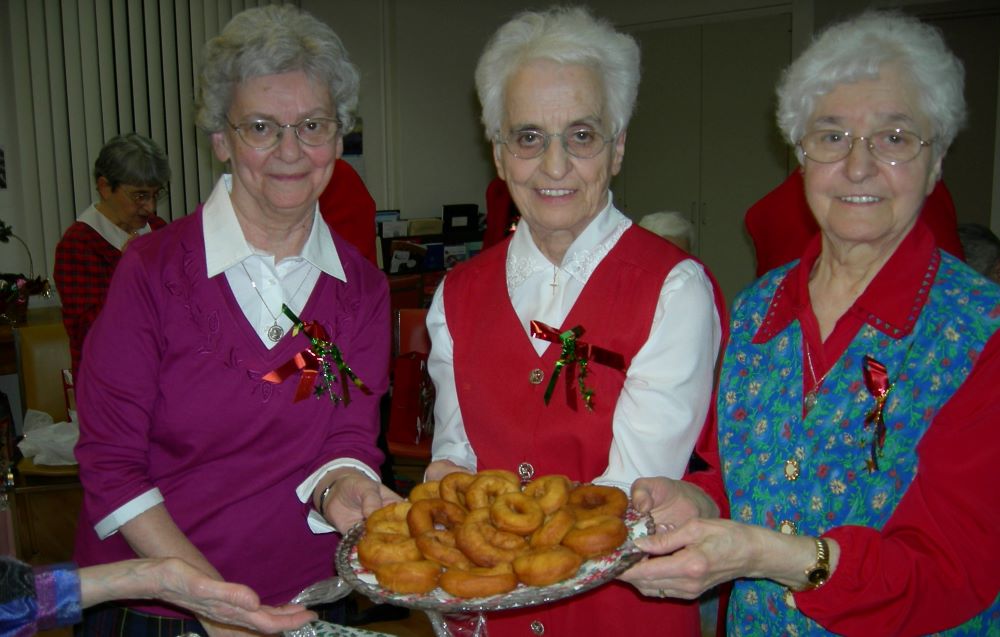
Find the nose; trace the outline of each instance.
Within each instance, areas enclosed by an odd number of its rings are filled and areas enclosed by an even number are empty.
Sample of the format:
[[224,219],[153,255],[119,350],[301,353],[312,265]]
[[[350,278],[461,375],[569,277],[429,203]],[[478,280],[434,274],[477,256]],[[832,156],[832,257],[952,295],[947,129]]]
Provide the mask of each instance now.
[[301,142],[298,137],[293,127],[282,128],[276,149],[278,155],[284,160],[290,162],[297,160],[302,154]]
[[845,169],[849,178],[853,181],[861,181],[877,173],[878,169],[878,162],[871,150],[869,144],[869,140],[864,138],[856,138],[845,160]]
[[560,136],[550,136],[548,146],[541,156],[541,163],[540,167],[544,174],[554,179],[559,179],[565,176],[571,170],[571,157],[563,145],[563,138]]

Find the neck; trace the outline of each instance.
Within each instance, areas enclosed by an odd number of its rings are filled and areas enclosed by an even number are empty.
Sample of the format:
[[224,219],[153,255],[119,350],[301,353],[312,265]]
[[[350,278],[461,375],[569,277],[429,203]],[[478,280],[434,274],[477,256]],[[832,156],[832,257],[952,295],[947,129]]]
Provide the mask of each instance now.
[[233,198],[233,205],[235,213],[247,242],[256,248],[273,255],[276,263],[282,259],[300,254],[311,232],[314,215],[312,209],[297,216],[282,216],[262,213],[259,208],[253,207],[249,213]]

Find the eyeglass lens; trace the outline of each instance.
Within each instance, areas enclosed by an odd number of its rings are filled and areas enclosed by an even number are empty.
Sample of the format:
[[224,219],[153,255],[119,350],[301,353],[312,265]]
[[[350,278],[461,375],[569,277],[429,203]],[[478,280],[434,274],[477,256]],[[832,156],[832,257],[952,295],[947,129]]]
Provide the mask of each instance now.
[[907,162],[915,158],[921,151],[922,147],[929,144],[914,133],[899,129],[890,129],[876,132],[864,137],[856,137],[847,132],[830,130],[813,131],[802,138],[799,144],[807,157],[815,161],[826,163],[836,162],[848,156],[856,142],[865,142],[868,149],[877,159],[892,164]]
[[337,130],[336,120],[327,118],[304,119],[297,124],[279,124],[270,120],[256,120],[241,123],[233,126],[243,141],[254,148],[261,149],[269,148],[277,144],[286,128],[292,128],[300,141],[308,146],[320,146],[330,141],[334,136]]
[[542,131],[529,129],[516,131],[509,135],[503,142],[515,157],[523,159],[530,159],[542,155],[547,149],[553,137],[558,137],[565,151],[571,155],[580,158],[591,158],[597,155],[603,149],[607,142],[604,136],[588,127],[572,127],[561,133],[546,133]]

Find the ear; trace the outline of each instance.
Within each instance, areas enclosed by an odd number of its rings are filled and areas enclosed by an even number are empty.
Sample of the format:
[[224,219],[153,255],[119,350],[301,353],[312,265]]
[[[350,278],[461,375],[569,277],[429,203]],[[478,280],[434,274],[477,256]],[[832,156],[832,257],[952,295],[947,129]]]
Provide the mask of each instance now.
[[617,175],[620,171],[624,156],[627,131],[622,131],[618,136],[614,142],[613,157],[612,161],[611,174],[613,176]]
[[503,155],[502,157],[503,149],[502,144],[495,142],[493,144],[493,157],[498,177],[506,182],[505,170],[503,162]]
[[212,133],[210,137],[213,150],[216,157],[219,161],[225,163],[230,159],[231,155],[228,138],[223,131],[217,131],[219,132]]
[[105,200],[109,199],[113,191],[108,180],[103,176],[97,177],[96,188],[101,199]]
[[343,140],[342,136],[338,135],[336,139],[335,159],[339,159],[342,157],[344,148]]

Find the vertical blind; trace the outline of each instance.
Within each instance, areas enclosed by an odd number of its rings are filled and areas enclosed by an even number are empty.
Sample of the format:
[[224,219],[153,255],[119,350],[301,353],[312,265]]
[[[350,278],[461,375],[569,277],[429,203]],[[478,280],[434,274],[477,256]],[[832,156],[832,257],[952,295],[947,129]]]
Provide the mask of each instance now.
[[63,232],[96,197],[92,174],[93,164],[104,142],[117,135],[135,131],[156,141],[168,155],[172,175],[168,198],[159,206],[159,215],[170,221],[186,214],[208,195],[222,168],[214,159],[208,138],[194,127],[194,87],[204,44],[239,11],[281,0],[10,0],[14,91],[23,183],[24,231],[31,245],[47,256],[44,275],[50,274],[56,245]]

